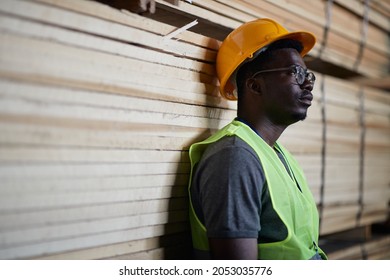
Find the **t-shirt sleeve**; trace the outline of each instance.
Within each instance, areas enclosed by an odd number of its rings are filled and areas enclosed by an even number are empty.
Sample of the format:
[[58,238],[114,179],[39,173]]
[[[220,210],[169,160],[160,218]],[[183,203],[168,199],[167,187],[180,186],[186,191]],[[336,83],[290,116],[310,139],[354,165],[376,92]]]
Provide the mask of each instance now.
[[260,162],[253,150],[249,147],[241,146],[226,146],[208,157],[199,167],[198,173],[199,199],[208,236],[212,238],[257,238],[260,230],[261,196],[262,190],[264,183],[264,177]]

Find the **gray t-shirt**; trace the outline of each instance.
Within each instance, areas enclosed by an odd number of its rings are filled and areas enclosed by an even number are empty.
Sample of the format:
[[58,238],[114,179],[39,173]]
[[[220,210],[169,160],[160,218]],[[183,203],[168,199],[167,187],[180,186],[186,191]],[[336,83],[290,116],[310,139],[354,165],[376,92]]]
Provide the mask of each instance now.
[[201,159],[195,168],[191,190],[191,198],[196,214],[207,229],[207,236],[213,238],[257,238],[259,243],[274,242],[284,240],[287,235],[287,229],[273,208],[260,160],[252,148],[239,137],[231,136],[222,139],[208,146]]

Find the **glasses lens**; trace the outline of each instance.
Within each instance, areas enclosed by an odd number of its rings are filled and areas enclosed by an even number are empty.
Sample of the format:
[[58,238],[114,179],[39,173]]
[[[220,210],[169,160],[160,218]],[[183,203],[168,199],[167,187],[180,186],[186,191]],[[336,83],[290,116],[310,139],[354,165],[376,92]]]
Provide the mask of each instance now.
[[306,72],[304,68],[300,66],[296,65],[295,68],[295,76],[298,84],[301,85],[304,83],[306,76]]
[[312,83],[314,83],[316,79],[316,78],[313,72],[308,72],[307,75],[308,82],[309,81]]
[[298,84],[301,85],[303,85],[306,79],[311,83],[314,83],[315,81],[315,77],[314,73],[308,71],[302,67],[298,65],[295,65],[294,73]]

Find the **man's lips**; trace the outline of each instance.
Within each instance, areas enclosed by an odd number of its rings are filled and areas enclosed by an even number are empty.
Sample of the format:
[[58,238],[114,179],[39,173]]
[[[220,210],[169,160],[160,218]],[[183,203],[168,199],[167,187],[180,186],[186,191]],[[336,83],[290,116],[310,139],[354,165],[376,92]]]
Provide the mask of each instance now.
[[312,93],[308,92],[306,93],[304,93],[299,99],[300,102],[305,104],[309,106],[311,105],[313,98],[313,97]]

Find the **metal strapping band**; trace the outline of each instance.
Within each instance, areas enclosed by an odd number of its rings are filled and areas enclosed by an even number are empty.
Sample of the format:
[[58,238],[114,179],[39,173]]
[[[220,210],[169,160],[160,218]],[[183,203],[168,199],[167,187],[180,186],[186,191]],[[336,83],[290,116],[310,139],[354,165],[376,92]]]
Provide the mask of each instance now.
[[365,144],[366,132],[365,117],[364,92],[364,88],[360,86],[360,97],[359,116],[360,136],[360,140],[359,163],[359,193],[358,202],[359,208],[356,217],[356,225],[359,226],[361,217],[362,215],[364,204],[364,174],[365,152]]
[[358,52],[353,68],[356,71],[360,64],[362,60],[365,47],[367,39],[367,33],[369,22],[369,4],[370,0],[365,0],[364,3],[364,9],[362,26],[361,31],[361,38]]
[[322,75],[321,86],[321,107],[322,129],[322,136],[321,159],[321,178],[320,193],[319,214],[320,222],[319,227],[321,233],[322,222],[323,218],[324,204],[324,193],[325,187],[326,155],[326,139],[327,135],[326,112],[326,106],[325,75]]
[[360,248],[362,256],[363,261],[364,260],[367,260],[368,259],[368,255],[365,244],[363,242],[361,245],[360,243]]
[[326,11],[325,9],[326,16],[326,20],[324,28],[323,39],[322,37],[322,42],[318,57],[321,58],[322,54],[324,51],[326,47],[327,43],[328,35],[331,23],[332,16],[332,12],[333,0],[328,0],[326,6]]

